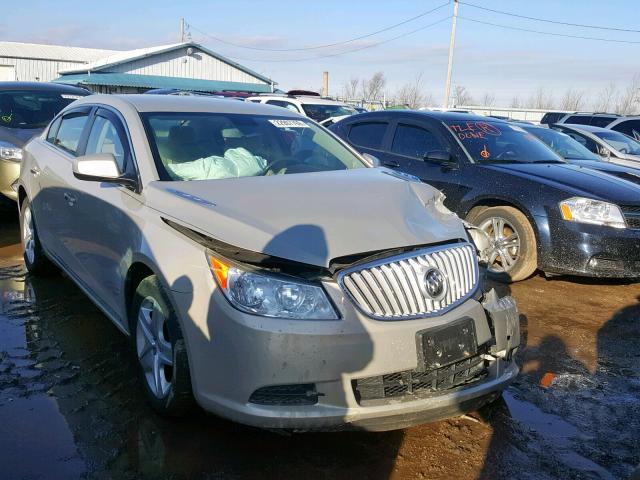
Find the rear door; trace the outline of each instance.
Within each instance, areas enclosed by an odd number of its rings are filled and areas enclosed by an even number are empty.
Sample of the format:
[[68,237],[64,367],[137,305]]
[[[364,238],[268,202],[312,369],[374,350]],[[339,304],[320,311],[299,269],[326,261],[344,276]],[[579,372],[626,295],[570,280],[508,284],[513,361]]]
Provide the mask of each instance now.
[[77,272],[79,268],[69,250],[75,219],[74,215],[75,203],[78,193],[74,188],[75,178],[72,171],[72,164],[86,136],[86,127],[91,107],[85,107],[66,112],[60,119],[53,122],[51,131],[47,134],[47,140],[42,145],[32,169],[31,173],[38,184],[38,194],[31,199],[37,228],[45,249],[72,272]]

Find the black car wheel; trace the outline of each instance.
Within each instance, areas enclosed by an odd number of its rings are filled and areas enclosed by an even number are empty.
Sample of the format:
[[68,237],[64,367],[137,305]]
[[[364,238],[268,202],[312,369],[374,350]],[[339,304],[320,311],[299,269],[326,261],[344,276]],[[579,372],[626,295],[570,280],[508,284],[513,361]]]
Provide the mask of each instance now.
[[535,234],[531,225],[525,215],[517,209],[507,206],[496,206],[472,211],[467,218],[469,222],[474,224],[488,234],[490,240],[489,257],[487,263],[487,270],[490,277],[503,282],[513,282],[523,280],[529,277],[537,269],[537,250]]
[[181,415],[189,411],[194,403],[186,348],[176,316],[156,276],[152,275],[142,280],[135,292],[130,314],[130,328],[133,351],[138,361],[139,377],[146,396],[149,402],[158,413],[166,415]]

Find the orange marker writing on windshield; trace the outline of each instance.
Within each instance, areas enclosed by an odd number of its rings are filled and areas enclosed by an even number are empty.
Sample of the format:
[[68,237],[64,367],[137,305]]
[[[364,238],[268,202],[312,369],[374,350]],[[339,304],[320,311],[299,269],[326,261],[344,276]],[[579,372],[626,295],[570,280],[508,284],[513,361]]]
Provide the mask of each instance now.
[[490,157],[490,153],[487,149],[487,148],[485,144],[484,147],[480,154],[482,158],[488,158]]

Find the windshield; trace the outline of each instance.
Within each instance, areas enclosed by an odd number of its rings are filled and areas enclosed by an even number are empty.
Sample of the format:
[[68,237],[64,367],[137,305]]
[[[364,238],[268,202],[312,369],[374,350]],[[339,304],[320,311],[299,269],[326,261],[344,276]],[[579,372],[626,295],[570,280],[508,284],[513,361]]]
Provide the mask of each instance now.
[[599,131],[593,133],[619,152],[625,154],[640,155],[640,143],[630,137],[618,132],[612,131]]
[[306,115],[317,122],[320,122],[332,117],[343,116],[356,114],[357,112],[354,108],[345,105],[323,104],[302,104],[302,107]]
[[149,140],[153,149],[160,178],[164,180],[203,180],[300,173],[365,168],[365,164],[355,155],[331,135],[307,119],[235,114],[191,113],[148,113],[143,116]]
[[524,127],[525,130],[531,133],[541,140],[558,154],[566,159],[592,161],[600,161],[601,159],[581,144],[569,136],[565,134],[552,129],[542,128],[528,128]]
[[499,121],[460,121],[450,120],[445,123],[461,142],[473,160],[483,163],[506,162],[515,163],[554,163],[563,161],[557,154],[534,136],[518,126]]
[[44,128],[56,114],[69,104],[82,96],[51,91],[37,91],[19,90],[17,91],[0,91],[0,126],[22,129],[31,129]]

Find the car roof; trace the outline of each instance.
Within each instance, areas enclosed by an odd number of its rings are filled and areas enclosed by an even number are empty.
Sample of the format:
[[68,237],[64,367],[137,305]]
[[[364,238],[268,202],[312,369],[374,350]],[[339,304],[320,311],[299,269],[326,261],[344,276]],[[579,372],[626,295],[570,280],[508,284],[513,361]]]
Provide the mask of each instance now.
[[335,100],[319,97],[314,96],[294,95],[260,95],[256,96],[252,96],[247,98],[249,100],[259,99],[276,100],[290,101],[295,100],[304,104],[314,104],[337,105],[345,105],[352,106],[343,102]]
[[6,82],[0,82],[0,91],[5,90],[9,90],[14,91],[18,90],[41,91],[49,91],[85,95],[89,95],[91,92],[83,88],[74,86],[49,82],[29,82],[10,81]]
[[74,103],[74,107],[84,103],[94,103],[110,105],[120,109],[125,105],[132,107],[139,112],[168,112],[221,113],[255,115],[267,115],[281,117],[294,117],[307,118],[294,112],[280,107],[248,102],[242,102],[232,99],[201,96],[163,95],[132,94],[128,95],[95,95],[78,100]]
[[582,130],[588,132],[594,133],[599,132],[609,132],[612,130],[605,128],[588,125],[576,124],[567,124],[563,123],[561,124],[554,124],[554,126],[557,125],[561,127],[564,126],[572,128],[578,130]]
[[447,112],[423,110],[381,110],[383,111],[369,112],[350,116],[349,119],[379,118],[384,117],[412,117],[416,119],[426,118],[430,118],[442,121],[477,121],[501,123],[508,123],[503,120],[475,114],[470,114],[458,112]]

